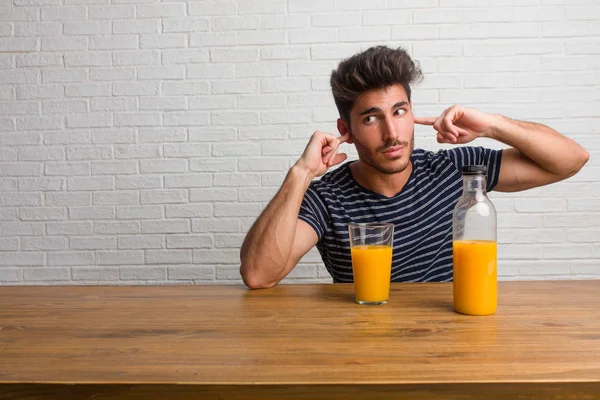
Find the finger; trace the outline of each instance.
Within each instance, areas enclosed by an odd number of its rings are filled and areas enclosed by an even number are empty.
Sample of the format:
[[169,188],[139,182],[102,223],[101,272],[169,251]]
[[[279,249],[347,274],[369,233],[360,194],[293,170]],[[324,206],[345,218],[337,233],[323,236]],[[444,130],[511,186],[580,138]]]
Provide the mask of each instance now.
[[470,133],[466,130],[462,128],[457,127],[457,129],[459,136],[468,136],[469,134]]
[[330,166],[331,166],[334,159],[337,154],[339,146],[337,146],[328,154],[327,159],[327,165]]
[[454,136],[458,136],[459,134],[457,127],[453,124],[450,114],[442,120],[441,125],[442,130],[449,132],[451,132]]
[[340,153],[335,156],[335,158],[331,161],[331,165],[329,166],[335,166],[339,164],[347,159],[347,155],[344,153]]
[[415,115],[414,119],[414,123],[422,125],[427,125],[431,126],[432,125],[436,122],[437,118],[438,117],[416,117]]
[[324,156],[328,154],[333,148],[331,145],[329,145],[322,148],[322,155]]
[[340,144],[343,143],[347,142],[350,138],[350,132],[347,132],[347,133],[343,135],[338,138]]

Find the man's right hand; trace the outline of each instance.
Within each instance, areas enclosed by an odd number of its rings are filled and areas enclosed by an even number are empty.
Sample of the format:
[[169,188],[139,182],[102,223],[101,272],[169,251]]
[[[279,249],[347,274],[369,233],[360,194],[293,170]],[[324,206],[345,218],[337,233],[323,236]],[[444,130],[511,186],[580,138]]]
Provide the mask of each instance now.
[[337,165],[346,160],[347,156],[345,153],[337,153],[340,144],[348,141],[349,137],[349,133],[339,137],[325,132],[315,131],[311,137],[309,142],[300,158],[295,164],[305,169],[313,177],[317,177],[322,175],[331,167]]

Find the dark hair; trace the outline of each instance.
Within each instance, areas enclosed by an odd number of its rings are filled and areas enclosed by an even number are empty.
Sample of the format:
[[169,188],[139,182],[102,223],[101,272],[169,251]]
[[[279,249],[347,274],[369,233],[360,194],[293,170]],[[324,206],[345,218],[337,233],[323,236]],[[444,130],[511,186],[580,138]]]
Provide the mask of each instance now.
[[384,46],[375,46],[342,61],[336,70],[332,71],[330,82],[333,96],[341,118],[350,123],[350,111],[359,95],[370,89],[381,89],[396,84],[402,85],[405,90],[410,102],[411,94],[410,84],[422,80],[422,73],[418,64],[414,62],[404,49],[400,48],[394,49]]

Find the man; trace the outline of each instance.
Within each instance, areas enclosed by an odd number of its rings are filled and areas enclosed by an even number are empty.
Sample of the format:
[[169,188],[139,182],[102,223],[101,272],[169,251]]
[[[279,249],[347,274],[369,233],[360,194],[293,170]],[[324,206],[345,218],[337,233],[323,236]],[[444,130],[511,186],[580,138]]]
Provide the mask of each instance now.
[[[479,164],[487,165],[487,189],[508,192],[520,191],[560,181],[577,173],[589,159],[588,152],[572,140],[541,124],[517,121],[498,115],[488,114],[456,105],[447,109],[438,117],[413,116],[410,85],[421,78],[421,71],[404,50],[377,46],[343,61],[331,75],[331,88],[340,116],[337,122],[340,137],[318,131],[313,134],[303,154],[289,171],[280,189],[249,231],[241,249],[241,275],[248,288],[266,288],[274,286],[290,272],[304,254],[316,245],[334,282],[353,282],[347,226],[348,222],[392,222],[395,226],[394,248],[391,278],[393,282],[452,281],[452,211],[462,192],[462,165]],[[492,138],[508,145],[508,149],[496,150],[467,146],[433,152],[414,148],[414,124],[433,125],[439,143],[466,144],[480,137]],[[328,169],[343,162],[347,156],[337,150],[342,143],[355,144],[359,157],[359,161],[349,162],[326,174]]]

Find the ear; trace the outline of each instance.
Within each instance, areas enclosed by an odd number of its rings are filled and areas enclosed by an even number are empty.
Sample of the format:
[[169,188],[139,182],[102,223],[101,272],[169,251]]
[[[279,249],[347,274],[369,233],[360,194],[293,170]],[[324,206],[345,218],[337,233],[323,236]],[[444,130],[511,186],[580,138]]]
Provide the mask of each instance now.
[[352,136],[349,126],[347,122],[341,118],[337,118],[337,128],[340,134],[343,135],[350,132],[349,138],[347,142],[347,143],[351,144],[353,143]]

